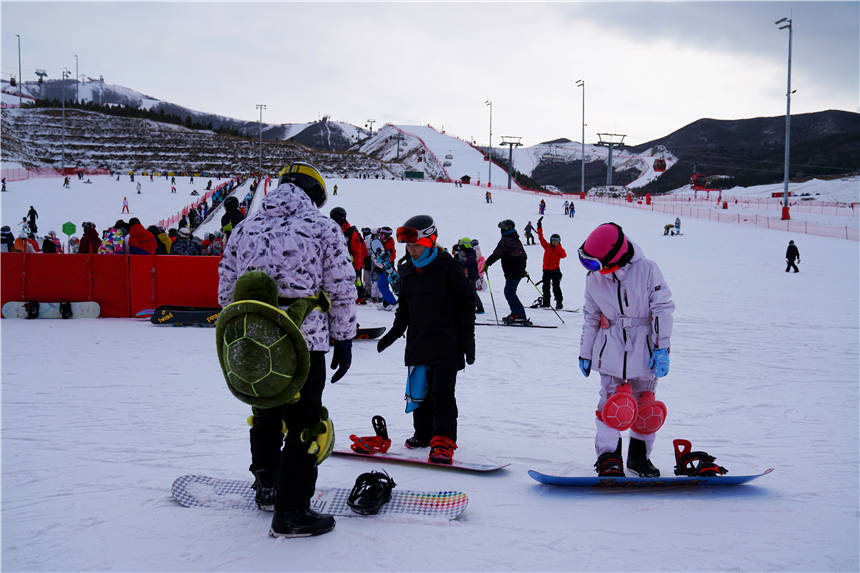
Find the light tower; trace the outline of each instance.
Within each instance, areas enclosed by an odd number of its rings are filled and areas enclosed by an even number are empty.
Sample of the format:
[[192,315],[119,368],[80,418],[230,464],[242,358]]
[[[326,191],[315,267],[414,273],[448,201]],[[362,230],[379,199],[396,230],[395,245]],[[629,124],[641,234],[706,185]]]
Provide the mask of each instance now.
[[492,100],[485,100],[485,105],[489,106],[489,129],[488,152],[488,187],[491,187],[492,159]]
[[781,218],[783,220],[790,220],[789,203],[789,162],[790,140],[790,101],[792,92],[791,87],[791,65],[792,43],[792,19],[784,17],[774,23],[778,25],[787,21],[778,29],[788,29],[789,33],[788,52],[788,64],[787,81],[786,104],[785,137],[784,170],[784,199]]
[[512,180],[513,160],[512,155],[514,147],[522,146],[521,137],[517,136],[502,136],[501,146],[509,145],[508,176],[507,188],[511,190]]
[[585,84],[584,80],[578,80],[576,83],[577,86],[582,88],[582,124],[581,147],[582,156],[581,161],[581,194],[585,194],[585,142],[584,144],[585,136]]
[[258,176],[262,178],[263,173],[262,168],[262,114],[263,110],[268,108],[265,104],[256,104],[256,108],[260,111],[259,130],[259,165]]
[[606,183],[607,187],[612,185],[613,165],[613,149],[616,147],[623,147],[623,140],[626,135],[606,133],[598,133],[599,142],[596,144],[599,146],[603,146],[608,148],[608,160]]

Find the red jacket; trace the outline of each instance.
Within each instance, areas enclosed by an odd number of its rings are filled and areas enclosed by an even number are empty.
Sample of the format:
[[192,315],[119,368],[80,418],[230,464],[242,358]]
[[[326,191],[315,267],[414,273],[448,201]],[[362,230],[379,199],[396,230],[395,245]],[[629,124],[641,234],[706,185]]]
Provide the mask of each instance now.
[[155,254],[157,246],[155,237],[140,224],[131,225],[128,242],[129,250],[129,254]]
[[558,246],[554,246],[549,242],[544,239],[542,227],[538,227],[537,231],[540,243],[544,249],[543,266],[543,270],[557,270],[560,265],[560,259],[564,258],[567,256],[564,248],[559,244]]
[[357,272],[362,269],[364,265],[364,260],[367,254],[366,244],[360,232],[355,227],[350,225],[347,220],[340,226],[346,237],[349,251],[352,257],[352,265]]

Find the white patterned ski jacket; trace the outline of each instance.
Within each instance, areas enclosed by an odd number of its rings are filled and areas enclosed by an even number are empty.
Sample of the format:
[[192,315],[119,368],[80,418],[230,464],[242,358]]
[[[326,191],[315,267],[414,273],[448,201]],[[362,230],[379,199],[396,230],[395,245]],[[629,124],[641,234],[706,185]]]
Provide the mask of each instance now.
[[645,258],[640,248],[631,242],[634,249],[634,256],[629,263],[615,272],[605,275],[595,272],[589,272],[586,277],[584,317],[579,356],[592,360],[592,369],[622,379],[647,377],[652,374],[649,364],[654,347],[669,348],[673,322],[673,313],[675,306],[671,298],[671,292],[657,264]]
[[230,305],[236,280],[247,270],[260,270],[270,275],[278,285],[280,298],[300,298],[317,295],[321,289],[329,295],[332,305],[327,315],[316,310],[307,317],[301,328],[311,351],[328,351],[331,338],[338,340],[352,339],[356,333],[355,301],[357,294],[354,284],[355,276],[343,232],[334,221],[320,212],[302,190],[290,183],[284,183],[268,193],[256,214],[242,221],[234,228],[226,245],[219,267],[219,303],[223,306]]

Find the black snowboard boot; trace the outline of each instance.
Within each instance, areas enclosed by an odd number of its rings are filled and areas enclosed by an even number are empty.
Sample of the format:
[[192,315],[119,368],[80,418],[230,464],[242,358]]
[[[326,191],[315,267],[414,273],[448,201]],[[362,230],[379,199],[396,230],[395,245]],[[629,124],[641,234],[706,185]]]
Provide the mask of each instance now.
[[430,439],[422,438],[416,435],[414,435],[405,441],[405,446],[410,449],[414,449],[423,448],[429,447],[430,443]]
[[259,469],[254,471],[255,481],[252,487],[256,490],[255,500],[259,508],[266,511],[274,511],[274,506],[276,498],[275,479],[275,471],[268,469]]
[[596,471],[599,477],[625,477],[621,449],[621,440],[619,437],[617,449],[612,452],[606,452],[600,455],[594,465]]
[[627,465],[628,470],[640,477],[660,477],[660,471],[651,462],[647,457],[646,449],[646,445],[644,441],[631,437],[628,450]]
[[318,513],[310,509],[292,511],[275,512],[269,532],[272,537],[305,537],[323,534],[333,530],[336,521],[332,515]]

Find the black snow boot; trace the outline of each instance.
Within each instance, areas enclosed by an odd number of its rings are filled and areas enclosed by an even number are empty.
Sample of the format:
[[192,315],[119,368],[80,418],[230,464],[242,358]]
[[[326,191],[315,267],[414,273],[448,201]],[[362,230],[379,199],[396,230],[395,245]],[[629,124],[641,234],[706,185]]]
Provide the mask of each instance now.
[[268,469],[259,469],[254,471],[255,481],[252,487],[256,490],[255,500],[259,508],[266,511],[273,511],[276,498],[275,479],[275,471]]
[[429,447],[430,443],[430,438],[424,438],[414,435],[405,441],[405,446],[410,449],[416,449]]
[[291,511],[275,512],[269,532],[272,537],[308,537],[323,534],[333,530],[336,521],[332,515],[318,513],[310,509]]
[[596,471],[599,477],[625,477],[621,452],[621,439],[619,439],[617,449],[612,452],[606,452],[600,455],[594,465]]
[[628,470],[640,477],[660,477],[660,471],[651,462],[647,457],[646,449],[646,445],[644,441],[631,437],[628,450],[627,465]]

